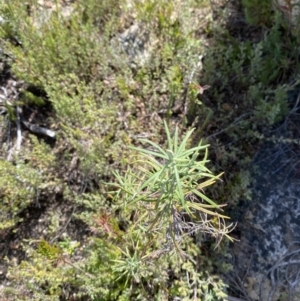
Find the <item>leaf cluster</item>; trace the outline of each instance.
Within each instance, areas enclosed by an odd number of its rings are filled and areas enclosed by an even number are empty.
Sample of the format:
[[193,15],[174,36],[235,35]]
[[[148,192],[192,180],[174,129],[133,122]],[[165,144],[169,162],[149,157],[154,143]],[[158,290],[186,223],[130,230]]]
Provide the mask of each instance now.
[[[135,206],[139,203],[147,202],[147,209],[153,211],[155,215],[154,219],[151,223],[151,229],[162,220],[166,220],[169,227],[173,222],[175,212],[184,213],[195,219],[201,218],[201,214],[215,216],[219,218],[225,218],[216,210],[221,208],[203,193],[204,188],[213,184],[220,176],[213,176],[206,166],[207,162],[207,151],[208,145],[201,145],[201,141],[197,147],[187,149],[187,143],[194,130],[188,132],[180,144],[178,140],[178,128],[176,128],[173,138],[171,136],[166,122],[165,127],[167,139],[167,149],[165,150],[158,145],[148,140],[142,140],[140,141],[149,144],[153,150],[141,148],[133,148],[142,154],[141,160],[136,161],[135,165],[141,165],[140,172],[134,176],[134,171],[129,171],[132,175],[133,182],[127,182],[128,177],[122,178],[118,174],[116,175],[119,181],[118,187],[127,194],[126,198],[125,206]],[[198,161],[200,152],[204,152],[204,156],[202,160]],[[120,191],[116,194],[120,197]]]

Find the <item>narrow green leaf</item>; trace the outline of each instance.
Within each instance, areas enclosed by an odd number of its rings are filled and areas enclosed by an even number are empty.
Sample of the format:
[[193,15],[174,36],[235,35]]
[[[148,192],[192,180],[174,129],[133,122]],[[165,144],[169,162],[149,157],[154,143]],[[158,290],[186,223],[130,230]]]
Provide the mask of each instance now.
[[190,137],[195,129],[193,129],[189,131],[186,134],[186,135],[183,140],[178,149],[177,153],[179,154],[183,152],[185,150],[187,142]]
[[191,212],[188,207],[187,208],[186,202],[184,198],[184,195],[182,190],[181,183],[178,172],[176,166],[174,166],[174,170],[175,174],[177,187],[176,186],[176,191],[180,200],[182,208],[188,213],[191,214]]
[[146,165],[150,165],[154,170],[158,170],[164,167],[163,166],[161,163],[151,156],[149,156],[145,154],[143,155],[145,159],[148,159],[146,160],[141,160],[143,159],[135,161],[135,163],[141,163],[145,165],[146,163]]
[[208,210],[203,206],[201,205],[203,204],[197,203],[196,203],[188,201],[187,204],[187,206],[203,212],[213,216],[217,216],[219,217],[228,219],[229,217],[222,215],[214,211]]
[[181,182],[179,176],[178,171],[176,166],[174,166],[174,172],[176,180],[176,187],[179,193],[179,196],[181,200],[184,200],[184,197],[181,186]]
[[216,203],[209,199],[209,198],[199,191],[195,189],[193,189],[192,192],[202,199],[204,200],[216,208],[219,208],[220,206],[216,204]]
[[[161,154],[165,154],[166,156],[166,154],[163,148],[162,148],[157,144],[151,141],[152,140],[144,139],[139,139],[139,141],[144,142],[144,143],[152,145],[154,148],[158,150]],[[128,147],[132,149],[136,149],[139,147],[130,147],[132,146]],[[140,148],[138,148],[142,151],[143,151],[146,149]]]
[[188,157],[193,154],[196,153],[197,156],[198,154],[201,150],[206,150],[207,152],[207,146],[204,146],[200,148],[199,147],[195,147],[181,152],[178,156],[178,158],[183,157]]
[[174,136],[174,146],[173,144],[174,149],[174,153],[177,154],[178,148],[178,128],[176,125]]
[[187,204],[188,207],[195,209],[198,211],[203,212],[207,214],[215,216],[219,216],[220,215],[216,212],[209,210],[204,207],[203,207],[198,203],[196,203],[188,201]]
[[210,179],[204,182],[203,182],[197,186],[197,189],[203,189],[203,188],[211,185],[215,183],[216,181],[214,178],[212,179]]
[[167,137],[168,147],[170,150],[173,150],[173,144],[170,134],[168,126],[165,120],[164,121],[164,125]]
[[153,151],[140,148],[132,148],[135,150],[140,152],[141,153],[151,155],[155,157],[160,157],[158,158],[166,159],[167,161],[168,157],[168,156],[166,152],[162,153],[157,152]]

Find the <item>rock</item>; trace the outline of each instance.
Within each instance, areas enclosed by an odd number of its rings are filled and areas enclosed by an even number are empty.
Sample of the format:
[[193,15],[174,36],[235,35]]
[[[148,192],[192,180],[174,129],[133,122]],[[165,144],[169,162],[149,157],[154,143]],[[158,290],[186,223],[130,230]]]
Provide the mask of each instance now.
[[119,42],[122,49],[126,54],[130,63],[133,64],[142,65],[149,60],[151,56],[151,52],[156,42],[155,41],[154,37],[150,36],[149,30],[141,23],[137,22],[132,25],[119,36]]
[[253,193],[252,200],[239,224],[241,231],[240,242],[236,242],[233,249],[235,260],[236,275],[246,275],[243,289],[251,300],[268,301],[279,300],[281,294],[286,294],[292,300],[300,300],[293,297],[296,291],[300,292],[300,179],[291,170],[293,163],[288,151],[282,153],[279,142],[272,145],[268,145],[257,158],[256,168],[259,172],[252,173],[256,183],[253,186]]

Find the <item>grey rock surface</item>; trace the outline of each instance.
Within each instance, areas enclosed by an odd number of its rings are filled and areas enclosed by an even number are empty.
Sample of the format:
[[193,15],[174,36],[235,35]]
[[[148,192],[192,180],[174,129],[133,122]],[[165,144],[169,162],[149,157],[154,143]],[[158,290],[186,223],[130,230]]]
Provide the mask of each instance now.
[[282,300],[300,300],[300,173],[297,166],[300,157],[297,153],[297,145],[275,142],[267,144],[263,150],[258,154],[254,164],[253,176],[254,180],[252,201],[248,203],[248,207],[240,222],[241,235],[240,241],[235,243],[233,251],[235,260],[234,264],[236,268],[234,279],[237,289],[251,300],[267,301]]

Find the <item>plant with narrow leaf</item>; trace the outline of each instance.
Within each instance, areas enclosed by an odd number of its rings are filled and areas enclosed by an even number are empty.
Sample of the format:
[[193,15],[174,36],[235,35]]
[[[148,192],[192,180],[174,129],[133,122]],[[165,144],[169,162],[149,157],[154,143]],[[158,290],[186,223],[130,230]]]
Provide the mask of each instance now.
[[136,283],[139,283],[141,279],[141,275],[145,276],[148,268],[145,264],[144,258],[141,258],[139,254],[140,252],[139,248],[139,244],[137,241],[137,245],[133,245],[133,250],[129,250],[128,246],[123,251],[120,247],[119,249],[122,254],[122,258],[111,261],[113,262],[112,268],[115,274],[119,275],[118,276],[117,280],[121,279],[123,276],[126,280],[125,282],[125,286],[126,286],[129,280],[133,278]]
[[[116,173],[118,192],[117,194],[120,198],[120,193],[124,194],[125,203],[125,207],[136,208],[140,205],[144,206],[144,210],[136,224],[145,231],[158,231],[165,230],[167,239],[171,239],[174,243],[181,239],[183,233],[192,233],[198,231],[202,231],[211,234],[219,239],[230,231],[230,227],[226,226],[224,220],[225,216],[220,214],[221,205],[219,205],[205,195],[204,188],[213,184],[221,175],[214,176],[207,167],[208,145],[202,145],[201,141],[196,147],[188,148],[187,146],[189,139],[193,133],[193,129],[187,132],[181,143],[179,143],[178,128],[176,128],[172,138],[167,124],[165,122],[165,128],[167,139],[167,150],[161,147],[155,143],[146,139],[140,139],[141,142],[150,145],[148,149],[132,147],[142,155],[134,164],[138,166],[135,170],[130,169],[124,177]],[[203,158],[198,160],[202,152]],[[146,225],[146,228],[141,225]]]

